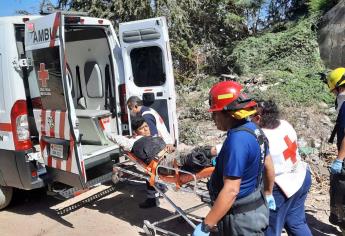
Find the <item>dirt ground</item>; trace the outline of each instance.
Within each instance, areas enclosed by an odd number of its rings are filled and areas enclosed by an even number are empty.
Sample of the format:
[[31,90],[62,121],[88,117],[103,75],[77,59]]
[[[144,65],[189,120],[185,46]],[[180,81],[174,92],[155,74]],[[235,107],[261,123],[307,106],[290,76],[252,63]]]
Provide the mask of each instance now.
[[[161,207],[152,209],[140,209],[137,204],[145,198],[145,183],[130,184],[120,184],[116,191],[98,200],[88,204],[63,216],[58,216],[53,208],[60,203],[61,206],[61,201],[45,194],[44,190],[24,191],[16,191],[14,200],[8,208],[0,212],[0,236],[15,235],[85,235],[145,235],[142,228],[144,219],[153,222],[159,220],[173,212],[173,209],[166,200],[161,199]],[[193,194],[170,191],[168,191],[168,195],[177,202],[182,209],[201,203]],[[192,228],[186,223],[179,219],[163,225],[168,229],[182,235],[186,235],[192,232]],[[207,211],[207,207],[196,212],[200,216],[205,215]]]
[[[138,208],[138,203],[142,201],[145,197],[145,185],[141,183],[128,183],[116,186],[116,191],[100,199],[90,203],[63,216],[57,215],[54,209],[58,205],[62,205],[60,201],[50,196],[46,196],[44,190],[24,191],[16,191],[14,200],[8,208],[0,212],[0,236],[15,235],[35,236],[42,235],[145,235],[142,226],[145,219],[153,222],[167,216],[174,211],[165,199],[161,199],[161,207],[147,210]],[[328,222],[328,200],[327,193],[320,192],[308,197],[306,208],[307,219],[313,235],[339,235],[339,230]],[[188,193],[170,191],[166,192],[182,209],[199,204],[200,200],[195,195]],[[187,235],[191,233],[192,229],[187,223],[180,219],[176,219],[168,223],[163,224],[165,228],[181,235]],[[197,211],[195,214],[199,216],[204,216],[208,210],[208,206]]]

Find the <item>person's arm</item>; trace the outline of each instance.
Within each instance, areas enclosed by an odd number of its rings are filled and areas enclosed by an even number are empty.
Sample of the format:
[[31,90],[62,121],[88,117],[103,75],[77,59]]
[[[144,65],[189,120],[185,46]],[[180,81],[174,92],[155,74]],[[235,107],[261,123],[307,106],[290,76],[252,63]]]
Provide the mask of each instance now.
[[204,221],[204,223],[210,226],[215,226],[230,209],[233,204],[235,201],[240,189],[241,179],[239,178],[224,177],[224,183],[223,187],[215,201],[213,206],[210,211],[207,215]]
[[116,143],[120,146],[126,151],[131,151],[132,148],[135,141],[141,138],[141,136],[137,136],[133,138],[129,138],[125,136],[119,135],[115,135],[107,134],[107,136],[112,142]]
[[333,161],[330,167],[330,172],[333,174],[340,174],[342,172],[343,164],[345,157],[345,137],[343,137],[343,138],[340,145],[338,152],[337,158]]
[[344,136],[341,143],[338,153],[337,159],[343,161],[344,161],[345,157],[345,136]]
[[264,165],[265,169],[264,174],[264,191],[265,195],[272,195],[274,183],[275,177],[275,173],[274,166],[271,155],[267,155],[265,159]]
[[[337,157],[332,163],[330,167],[330,172],[333,174],[339,174],[342,172],[342,168],[345,157],[345,135],[341,141],[340,145],[338,148],[338,153]],[[345,131],[344,123],[345,121],[345,107],[344,102],[339,112],[338,118],[336,118],[340,120],[337,120],[339,127],[340,125],[339,129],[343,129],[344,133]]]

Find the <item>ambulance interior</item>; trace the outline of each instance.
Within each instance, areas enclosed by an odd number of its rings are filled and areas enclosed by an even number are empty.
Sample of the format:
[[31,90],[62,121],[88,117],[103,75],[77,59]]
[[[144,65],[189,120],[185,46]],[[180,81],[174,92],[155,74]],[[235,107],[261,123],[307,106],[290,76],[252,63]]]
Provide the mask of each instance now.
[[[114,74],[112,70],[112,60],[110,54],[110,47],[106,35],[105,28],[100,27],[90,28],[71,28],[66,27],[65,32],[65,48],[67,64],[67,75],[72,86],[71,91],[73,99],[73,104],[76,110],[76,115],[79,121],[79,131],[81,136],[82,152],[86,170],[103,163],[107,162],[118,153],[118,145],[110,141],[106,136],[106,132],[119,133],[119,127],[116,118],[112,113],[117,111],[114,104],[115,96]],[[33,143],[38,150],[39,135],[36,127],[41,124],[35,123],[35,119],[32,111],[35,106],[35,97],[39,96],[36,77],[32,78],[32,72],[23,69],[24,76],[27,90],[28,110],[28,121]],[[20,58],[25,58],[24,29],[23,24],[16,26],[16,37],[18,53]],[[49,77],[56,76],[56,71],[49,71]]]
[[[65,46],[68,76],[72,85],[71,91],[74,105],[79,122],[81,137],[82,150],[86,166],[91,167],[97,163],[94,159],[98,156],[103,159],[102,155],[98,155],[104,153],[108,154],[117,150],[118,146],[113,143],[106,137],[105,133],[119,133],[116,117],[111,114],[116,111],[115,104],[111,103],[115,98],[114,74],[112,70],[112,60],[110,48],[104,27],[80,27],[66,26],[65,31]],[[93,162],[87,162],[92,157]]]

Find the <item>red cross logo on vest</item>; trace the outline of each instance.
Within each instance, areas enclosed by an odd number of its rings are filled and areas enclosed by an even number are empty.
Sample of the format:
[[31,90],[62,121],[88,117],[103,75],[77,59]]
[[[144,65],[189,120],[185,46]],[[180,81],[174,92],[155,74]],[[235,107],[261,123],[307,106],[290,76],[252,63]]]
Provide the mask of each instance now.
[[48,70],[45,69],[45,65],[44,63],[40,63],[40,70],[38,72],[38,77],[41,82],[41,86],[43,87],[47,87],[47,80],[49,80],[49,75]]
[[284,140],[287,145],[287,149],[283,152],[284,158],[286,160],[290,158],[293,164],[297,161],[296,157],[297,145],[295,140],[295,142],[291,142],[291,141],[287,135],[284,138]]

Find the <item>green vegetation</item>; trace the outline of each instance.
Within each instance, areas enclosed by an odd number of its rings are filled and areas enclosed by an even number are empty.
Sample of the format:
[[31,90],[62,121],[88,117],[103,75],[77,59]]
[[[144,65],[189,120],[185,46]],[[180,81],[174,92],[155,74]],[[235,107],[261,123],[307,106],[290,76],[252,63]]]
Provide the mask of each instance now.
[[268,89],[260,94],[261,97],[274,96],[281,100],[281,103],[290,104],[301,104],[309,105],[316,102],[323,101],[330,104],[333,100],[325,85],[320,79],[319,73],[323,73],[325,69],[321,60],[319,53],[317,41],[317,37],[314,26],[319,18],[315,16],[301,20],[289,26],[287,30],[276,33],[267,33],[257,37],[250,37],[243,41],[239,42],[228,59],[234,64],[234,68],[237,73],[248,76],[261,74],[265,77],[264,84],[271,84]]
[[310,11],[314,13],[317,12],[321,11],[325,11],[329,9],[332,5],[333,6],[335,1],[327,0],[309,0],[308,5]]
[[[338,0],[188,0],[184,1],[170,0],[135,0],[131,1],[125,0],[114,1],[110,0],[59,0],[57,8],[88,12],[91,16],[107,18],[114,22],[115,27],[121,22],[159,16],[163,16],[167,18],[176,79],[178,83],[196,88],[207,87],[207,85],[196,86],[196,84],[203,81],[199,77],[218,76],[222,74],[230,74],[234,72],[247,77],[254,75],[262,74],[264,78],[263,85],[270,85],[264,92],[256,91],[257,94],[263,97],[276,94],[283,98],[290,104],[309,104],[321,101],[330,103],[333,99],[322,82],[318,74],[326,71],[320,58],[316,36],[316,26],[320,15],[338,2]],[[43,4],[49,1],[43,0]]]

